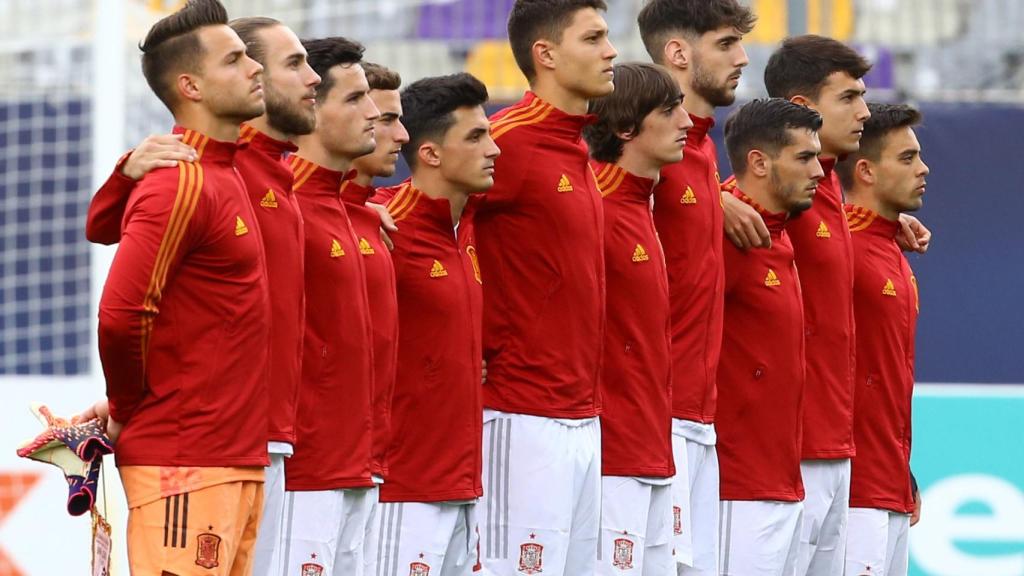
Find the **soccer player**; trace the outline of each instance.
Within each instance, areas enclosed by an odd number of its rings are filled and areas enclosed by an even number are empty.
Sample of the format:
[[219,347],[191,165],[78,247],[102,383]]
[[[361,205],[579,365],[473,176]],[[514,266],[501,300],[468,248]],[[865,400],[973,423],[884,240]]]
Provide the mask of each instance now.
[[673,552],[672,482],[675,471],[672,448],[672,389],[671,328],[668,281],[662,250],[651,213],[650,198],[663,166],[681,161],[688,131],[694,125],[683,106],[679,86],[663,67],[652,64],[625,64],[614,66],[615,92],[592,101],[591,108],[598,121],[584,129],[603,197],[607,286],[607,319],[602,380],[602,485],[601,534],[597,574],[610,575],[631,569],[642,575],[674,575],[677,567]]
[[[279,554],[284,502],[284,460],[293,450],[304,316],[302,253],[303,240],[302,219],[292,191],[293,174],[282,156],[297,149],[291,141],[298,135],[307,134],[315,128],[314,91],[321,78],[306,63],[306,51],[293,31],[272,18],[251,17],[232,20],[229,24],[246,45],[246,54],[264,66],[263,81],[267,113],[242,125],[241,139],[249,144],[237,152],[235,159],[260,226],[265,251],[268,282],[271,293],[271,316],[269,445],[270,465],[266,471],[264,510],[255,552],[254,574],[276,574],[281,571]],[[178,155],[176,140],[167,135],[150,138],[121,160],[113,173],[91,202],[87,222],[87,237],[94,242],[114,243],[119,241],[124,208],[137,180],[164,161],[173,160]],[[187,154],[193,148],[181,144]]]
[[412,171],[411,179],[394,188],[380,190],[376,198],[385,201],[399,228],[393,234],[399,315],[398,365],[392,412],[392,432],[388,450],[389,475],[381,488],[378,557],[378,574],[464,576],[481,570],[476,504],[482,493],[481,470],[482,392],[480,386],[481,348],[482,282],[474,236],[473,215],[476,197],[493,185],[494,161],[500,152],[489,134],[489,123],[483,108],[489,96],[482,82],[465,73],[419,80],[402,91],[401,104],[410,141],[401,151]]
[[108,397],[85,415],[107,417],[107,433],[117,441],[117,458],[129,505],[128,554],[133,573],[194,573],[197,565],[210,574],[250,574],[263,497],[264,468],[267,464],[268,386],[266,353],[270,342],[270,301],[260,227],[234,164],[240,124],[265,113],[261,65],[247,56],[245,44],[227,24],[227,12],[217,0],[190,0],[181,10],[155,23],[141,45],[143,73],[152,89],[173,114],[181,139],[196,150],[195,160],[152,171],[128,198],[119,245],[100,301],[99,341]]
[[492,134],[504,153],[497,159],[495,186],[489,191],[477,217],[478,250],[485,283],[483,337],[488,376],[484,388],[484,479],[486,499],[482,547],[488,569],[501,576],[517,573],[588,574],[595,572],[600,508],[600,365],[603,342],[605,282],[601,199],[580,132],[589,121],[588,101],[613,91],[612,61],[617,54],[608,39],[604,0],[516,0],[509,17],[508,33],[515,59],[532,87],[522,100],[492,116]]
[[896,242],[900,229],[899,214],[918,210],[922,205],[928,168],[921,157],[921,147],[912,128],[920,122],[922,114],[908,105],[869,104],[872,118],[865,123],[859,150],[847,157],[836,169],[847,193],[845,209],[852,237],[854,256],[854,307],[857,323],[856,407],[853,432],[858,451],[852,461],[849,522],[844,572],[851,576],[864,574],[894,576],[908,574],[908,531],[915,506],[916,491],[912,485],[909,464],[911,445],[911,400],[914,382],[915,327],[919,309],[918,288],[912,269]]
[[369,566],[366,535],[378,500],[372,473],[373,338],[367,293],[365,265],[358,240],[339,190],[354,158],[374,151],[374,123],[380,113],[367,95],[369,88],[361,64],[363,46],[341,37],[303,41],[310,64],[322,80],[316,91],[316,130],[311,134],[297,138],[298,152],[289,158],[295,179],[293,187],[305,222],[305,271],[306,319],[295,453],[286,466],[286,503],[283,559],[285,572],[362,576]]
[[715,109],[733,104],[739,78],[748,61],[741,39],[752,30],[755,18],[749,9],[735,0],[653,0],[646,4],[638,18],[641,36],[652,59],[668,68],[685,96],[693,126],[688,133],[683,161],[665,166],[654,192],[654,220],[665,252],[672,310],[673,364],[673,446],[677,475],[673,486],[675,551],[680,575],[718,576],[719,465],[715,446],[716,378],[721,344],[724,296],[724,269],[722,251],[723,206],[739,206],[738,210],[749,212],[760,222],[753,208],[729,194],[721,194],[716,146],[709,134]]
[[718,371],[719,398],[717,424],[719,435],[718,452],[721,465],[721,574],[750,574],[788,576],[795,575],[804,495],[800,470],[802,410],[804,391],[804,328],[801,286],[797,274],[793,248],[787,229],[799,213],[809,209],[823,172],[818,160],[821,117],[811,109],[778,99],[752,101],[733,114],[725,125],[726,145],[737,183],[730,193],[757,209],[772,235],[770,248],[744,251],[727,242],[724,247],[726,283],[722,357]]

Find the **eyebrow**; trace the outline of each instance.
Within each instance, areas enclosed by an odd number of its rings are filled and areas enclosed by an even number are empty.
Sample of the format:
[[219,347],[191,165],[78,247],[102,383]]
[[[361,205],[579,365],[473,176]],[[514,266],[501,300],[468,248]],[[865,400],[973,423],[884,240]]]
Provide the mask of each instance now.
[[473,129],[468,133],[467,138],[471,138],[473,137],[480,136],[489,132],[489,128],[478,127]]
[[240,48],[233,50],[223,57],[226,62],[233,57],[240,57],[246,54],[246,50],[243,48]]
[[855,89],[851,88],[846,90],[840,95],[844,97],[847,96],[862,96],[866,94],[867,90],[866,89]]
[[379,115],[381,120],[391,120],[399,118],[400,116],[399,114],[392,112],[383,112]]

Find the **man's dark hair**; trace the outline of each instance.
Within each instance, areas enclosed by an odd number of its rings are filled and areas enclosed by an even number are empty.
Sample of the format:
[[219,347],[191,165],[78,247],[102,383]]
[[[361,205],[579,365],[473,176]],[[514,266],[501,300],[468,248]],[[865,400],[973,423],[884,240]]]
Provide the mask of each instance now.
[[864,124],[859,150],[850,154],[842,161],[836,164],[835,169],[845,190],[853,189],[854,181],[854,169],[859,159],[866,159],[875,162],[879,160],[887,138],[892,132],[904,128],[909,128],[919,125],[923,119],[922,113],[914,107],[904,104],[892,104],[871,103],[867,105],[872,116]]
[[409,135],[409,143],[403,146],[401,151],[409,167],[415,167],[419,146],[426,140],[440,142],[455,122],[453,112],[460,108],[482,106],[488,101],[488,93],[484,84],[471,74],[465,73],[458,73],[451,75],[423,78],[411,84],[401,92],[401,101],[403,112],[402,122]]
[[791,144],[789,130],[804,129],[816,132],[822,127],[822,118],[817,112],[810,108],[798,105],[781,98],[753,100],[735,111],[727,120],[724,128],[727,151],[734,172],[738,177],[746,173],[746,157],[751,150],[761,150],[773,158],[778,156],[782,149]]
[[750,8],[741,4],[736,0],[649,0],[640,12],[637,19],[642,40],[648,53],[654,62],[663,63],[664,57],[664,46],[673,35],[682,34],[697,39],[704,34],[730,25],[744,35],[752,30],[756,21],[756,17]]
[[246,51],[248,56],[265,67],[267,66],[265,48],[259,36],[259,31],[276,26],[282,25],[281,21],[268,17],[244,17],[235,19],[230,21],[229,25],[246,45]]
[[516,0],[508,18],[507,34],[515,60],[528,81],[532,82],[536,76],[536,70],[533,62],[532,49],[535,42],[544,39],[557,43],[561,42],[564,30],[571,25],[572,20],[577,11],[587,8],[598,10],[608,10],[605,0]]
[[346,67],[361,63],[365,49],[363,45],[343,37],[329,37],[320,39],[302,40],[302,44],[307,51],[307,60],[310,66],[321,78],[321,82],[316,89],[316,97],[318,102],[322,102],[330,92],[335,83],[334,78],[329,72],[333,67],[339,65]]
[[771,56],[764,73],[765,86],[770,97],[790,99],[795,96],[801,95],[813,100],[817,99],[829,76],[836,72],[845,72],[855,79],[861,79],[871,68],[871,64],[863,57],[848,46],[834,39],[815,35],[803,35],[785,39],[782,44]]
[[153,92],[171,111],[179,99],[175,89],[175,79],[181,72],[196,73],[201,72],[201,61],[205,50],[196,32],[202,27],[227,24],[228,16],[225,7],[217,0],[189,0],[182,9],[155,22],[140,45],[143,74]]
[[617,134],[624,133],[639,135],[643,121],[652,111],[673,107],[680,103],[683,97],[678,85],[664,68],[656,64],[640,63],[628,63],[614,66],[615,91],[590,102],[590,112],[597,115],[598,121],[584,128],[583,134],[589,146],[592,157],[602,162],[614,163],[622,156],[625,142]]
[[366,75],[370,90],[398,90],[401,86],[402,81],[399,73],[379,64],[367,62],[363,62],[362,66]]

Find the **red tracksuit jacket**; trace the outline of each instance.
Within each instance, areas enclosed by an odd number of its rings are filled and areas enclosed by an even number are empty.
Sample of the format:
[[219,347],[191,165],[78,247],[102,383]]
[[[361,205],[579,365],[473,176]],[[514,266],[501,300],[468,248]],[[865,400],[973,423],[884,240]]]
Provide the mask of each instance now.
[[184,141],[197,149],[199,160],[153,171],[135,188],[126,205],[120,240],[99,305],[99,345],[112,418],[126,424],[116,447],[118,465],[179,466],[263,466],[267,464],[267,359],[270,305],[261,233],[243,183],[233,167],[237,144],[216,141],[196,132],[176,127],[174,133],[184,133]]
[[602,383],[603,413],[601,417],[602,435],[602,475],[667,478],[675,474],[671,442],[672,394],[671,331],[668,283],[664,258],[650,209],[650,202],[654,181],[633,175],[617,165],[592,162],[603,195],[607,292],[607,323]]
[[392,431],[387,457],[389,476],[381,488],[381,502],[409,501],[428,502],[470,499],[482,496],[482,451],[481,330],[482,298],[481,279],[474,239],[473,211],[476,198],[471,198],[455,229],[448,200],[429,198],[408,181],[392,189],[382,189],[376,201],[385,201],[399,228],[391,235],[396,248],[392,254],[397,282],[399,330],[397,375],[392,407]]
[[305,223],[305,265],[306,325],[295,452],[286,465],[286,489],[290,491],[339,489],[371,486],[373,351],[364,265],[357,238],[340,195],[340,188],[344,175],[293,155],[290,159],[295,179],[294,188]]
[[703,118],[691,115],[693,126],[688,132],[684,158],[681,162],[664,167],[654,193],[654,220],[666,255],[672,312],[673,360],[673,417],[709,424],[714,422],[717,397],[716,379],[721,349],[724,307],[723,218],[716,147],[708,133],[714,123],[712,118]]
[[[301,372],[301,355],[304,315],[302,218],[293,194],[291,168],[282,156],[296,149],[291,143],[274,139],[247,125],[242,125],[240,141],[250,144],[236,151],[235,164],[243,180],[259,225],[264,247],[271,298],[271,337],[269,365],[270,387],[269,440],[294,443],[294,429]],[[120,173],[127,154],[119,162],[112,174],[92,199],[87,216],[86,235],[91,242],[112,245],[120,241],[122,223],[126,205],[136,182]]]
[[398,313],[394,270],[390,251],[381,239],[380,232],[381,221],[377,211],[366,206],[366,201],[373,192],[372,188],[361,186],[348,179],[342,184],[341,195],[358,238],[359,252],[363,257],[373,334],[374,370],[373,473],[387,478],[388,467],[385,455],[389,440],[391,409],[397,359]]
[[721,500],[754,500],[799,501],[805,496],[800,471],[804,377],[804,329],[800,282],[796,269],[792,244],[786,231],[787,215],[767,212],[736,188],[731,193],[759,210],[771,234],[772,248],[742,251],[729,242],[724,243],[726,281],[724,335],[718,374],[719,399],[717,421]]
[[496,160],[494,185],[481,206],[476,225],[483,276],[488,279],[484,295],[484,354],[488,367],[488,379],[484,389],[484,406],[497,410],[557,418],[591,418],[600,412],[599,384],[604,330],[605,281],[601,198],[589,164],[588,149],[581,136],[583,126],[593,121],[593,117],[568,115],[528,92],[522,101],[492,116],[492,135],[503,152]]
[[807,372],[804,417],[802,459],[840,459],[854,455],[853,425],[855,353],[853,298],[853,249],[843,210],[842,190],[837,176],[833,171],[835,160],[821,160],[825,175],[820,181],[812,206],[786,226],[792,240],[803,289]]
[[855,261],[854,306],[857,322],[856,416],[854,426],[857,453],[852,460],[850,506],[885,509],[901,513],[911,513],[914,505],[909,468],[911,445],[911,403],[914,379],[915,335],[919,304],[916,278],[895,239],[900,227],[898,222],[887,220],[864,208],[846,205],[846,212],[852,237]]

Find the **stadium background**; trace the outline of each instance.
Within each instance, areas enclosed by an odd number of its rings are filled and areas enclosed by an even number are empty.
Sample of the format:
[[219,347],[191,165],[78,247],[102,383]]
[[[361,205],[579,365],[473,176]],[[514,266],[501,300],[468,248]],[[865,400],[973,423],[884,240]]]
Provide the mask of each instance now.
[[[775,44],[785,36],[810,32],[830,35],[855,45],[876,64],[867,80],[870,100],[911,100],[926,112],[926,124],[919,132],[931,172],[923,219],[936,235],[928,255],[911,257],[921,285],[922,312],[918,334],[914,466],[924,493],[924,515],[911,537],[912,574],[941,576],[1024,576],[1024,436],[1018,423],[1024,415],[1024,320],[1020,299],[1024,282],[1024,257],[1019,222],[1024,206],[1020,135],[1024,129],[1024,0],[748,0],[760,17],[746,43],[751,61],[739,88],[740,101],[763,95],[762,69]],[[2,0],[0,10],[0,423],[0,576],[88,573],[89,522],[64,513],[64,483],[56,469],[16,459],[13,449],[40,429],[28,412],[28,401],[41,400],[69,416],[102,395],[102,380],[95,352],[95,309],[113,250],[89,245],[84,238],[84,219],[90,196],[122,152],[150,133],[167,131],[171,119],[141,79],[136,46],[152,22],[180,4],[178,0]],[[279,18],[304,37],[344,34],[367,44],[367,59],[400,70],[406,83],[423,76],[469,70],[487,82],[495,103],[516,100],[525,88],[504,40],[504,21],[513,0],[226,0],[231,16],[265,15]],[[646,59],[634,23],[641,0],[609,0],[608,20],[620,62]],[[123,504],[114,473],[106,486],[118,555],[114,574],[127,574],[123,561]]]

